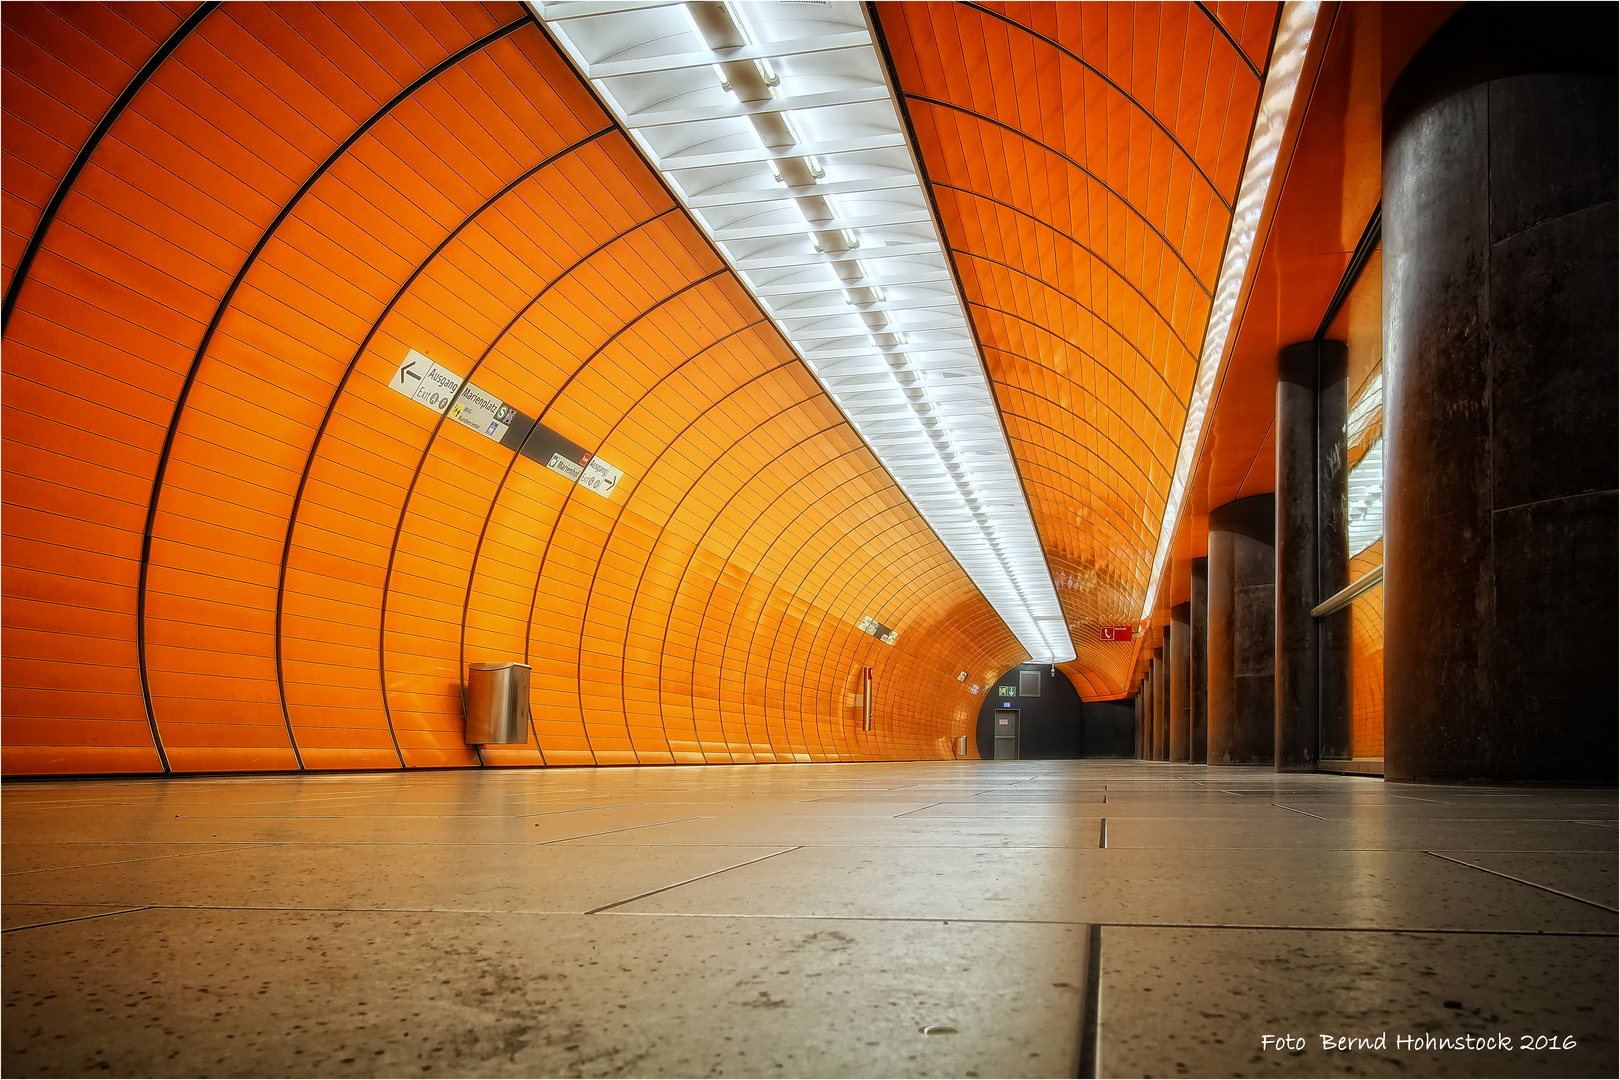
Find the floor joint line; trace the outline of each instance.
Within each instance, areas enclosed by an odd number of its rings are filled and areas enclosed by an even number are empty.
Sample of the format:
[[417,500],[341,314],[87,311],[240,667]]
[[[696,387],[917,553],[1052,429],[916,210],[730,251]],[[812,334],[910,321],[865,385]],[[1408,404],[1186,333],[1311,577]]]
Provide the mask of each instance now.
[[1099,1076],[1100,1024],[1100,958],[1103,924],[1095,923],[1090,925],[1088,936],[1084,998],[1082,1009],[1081,1043],[1077,1076],[1086,1080]]
[[1499,871],[1444,855],[1432,850],[1425,850],[1425,854],[1453,863],[1526,885],[1613,913],[1620,914],[1620,909],[1545,885]]
[[586,916],[603,913],[630,903],[640,900],[745,866],[752,865],[802,848],[802,844],[791,847],[756,858],[655,889],[621,900],[586,911]]
[[[0,934],[4,934],[92,920],[153,909],[152,905],[144,905],[98,913],[7,928],[0,930]],[[58,906],[56,905],[37,905],[41,906]]]
[[536,842],[532,846],[547,846],[595,837],[649,828],[662,825],[694,820],[698,820],[702,815],[649,823],[617,829],[603,831],[576,836]]

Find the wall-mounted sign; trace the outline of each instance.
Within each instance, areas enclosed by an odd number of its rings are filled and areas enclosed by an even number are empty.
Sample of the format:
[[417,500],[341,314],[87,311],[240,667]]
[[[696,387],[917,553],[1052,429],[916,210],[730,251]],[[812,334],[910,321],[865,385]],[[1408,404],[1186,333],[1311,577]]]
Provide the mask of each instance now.
[[1133,638],[1134,627],[1127,625],[1105,625],[1100,627],[1100,641],[1129,641]]
[[876,637],[888,645],[894,645],[898,637],[898,631],[889,628],[877,622],[869,616],[862,618],[857,625],[859,629]]
[[582,447],[464,379],[458,374],[412,349],[397,368],[389,386],[441,414],[516,451],[600,496],[610,496],[623,471],[597,458]]
[[586,465],[578,481],[580,485],[602,496],[608,496],[622,475],[622,471],[597,458],[593,457]]
[[447,414],[449,418],[498,441],[503,441],[508,426],[514,414],[513,410],[498,399],[481,390],[469,382],[464,382],[460,388],[460,393]]
[[[462,389],[465,381],[461,375],[440,365],[413,349],[398,366],[389,384],[392,388],[441,414],[445,413],[453,401],[457,402],[456,414],[462,414],[464,407],[457,397],[457,391]],[[490,402],[497,407],[502,403],[469,384],[476,399],[481,402]],[[470,416],[466,426],[473,426]]]
[[957,675],[957,681],[962,682],[966,681],[967,674],[964,670]]
[[1016,686],[1002,685],[997,686],[997,696],[1006,697],[1017,696],[1018,690]]

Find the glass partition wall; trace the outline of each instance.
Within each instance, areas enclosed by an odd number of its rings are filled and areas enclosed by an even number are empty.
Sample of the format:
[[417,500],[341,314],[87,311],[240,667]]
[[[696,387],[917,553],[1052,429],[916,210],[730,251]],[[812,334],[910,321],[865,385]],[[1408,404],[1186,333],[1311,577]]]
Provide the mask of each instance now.
[[1320,476],[1334,480],[1324,485],[1318,595],[1325,598],[1315,611],[1321,622],[1321,739],[1318,757],[1325,768],[1363,766],[1359,771],[1381,772],[1384,730],[1383,602],[1384,412],[1382,360],[1381,248],[1375,245],[1327,330],[1326,338],[1347,342],[1344,409],[1322,409],[1320,417],[1343,416],[1342,428],[1318,431],[1323,460]]

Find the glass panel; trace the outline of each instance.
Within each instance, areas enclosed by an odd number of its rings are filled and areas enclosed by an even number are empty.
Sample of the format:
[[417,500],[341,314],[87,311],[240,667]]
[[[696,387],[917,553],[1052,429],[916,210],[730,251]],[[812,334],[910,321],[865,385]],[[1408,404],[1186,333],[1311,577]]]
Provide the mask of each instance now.
[[1383,585],[1379,584],[1355,599],[1348,607],[1350,628],[1351,748],[1353,758],[1382,757],[1384,746],[1384,723]]
[[[1376,543],[1380,553],[1365,569],[1380,565],[1383,528],[1383,412],[1381,318],[1381,251],[1376,249],[1347,300],[1348,318],[1348,379],[1349,396],[1346,441],[1349,470],[1345,503],[1348,549],[1353,565]],[[1353,581],[1367,571],[1353,566],[1348,579]]]
[[[1323,433],[1324,524],[1319,571],[1319,596],[1325,599],[1383,564],[1384,447],[1382,369],[1381,248],[1369,260],[1330,330],[1330,336],[1348,343],[1343,433]],[[1320,757],[1327,759],[1383,756],[1383,649],[1382,586],[1378,586],[1321,621],[1322,700]],[[1337,460],[1345,462],[1343,470],[1333,468]]]

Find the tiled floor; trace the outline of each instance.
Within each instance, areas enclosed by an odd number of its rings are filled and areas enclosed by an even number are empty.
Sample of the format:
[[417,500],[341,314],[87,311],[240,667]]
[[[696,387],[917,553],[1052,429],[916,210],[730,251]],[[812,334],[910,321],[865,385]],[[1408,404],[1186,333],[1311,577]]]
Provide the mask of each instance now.
[[[5,787],[5,1076],[1075,1076],[1399,1076],[1616,1075],[1616,804],[1614,791],[1425,787],[1330,775],[1278,776],[1267,770],[1092,762],[936,762],[932,763],[474,772],[28,783]],[[1417,1048],[1397,1040],[1502,1036],[1515,1049]],[[1325,1051],[1322,1034],[1378,1040],[1383,1047]],[[1266,1035],[1299,1040],[1273,1050]]]

